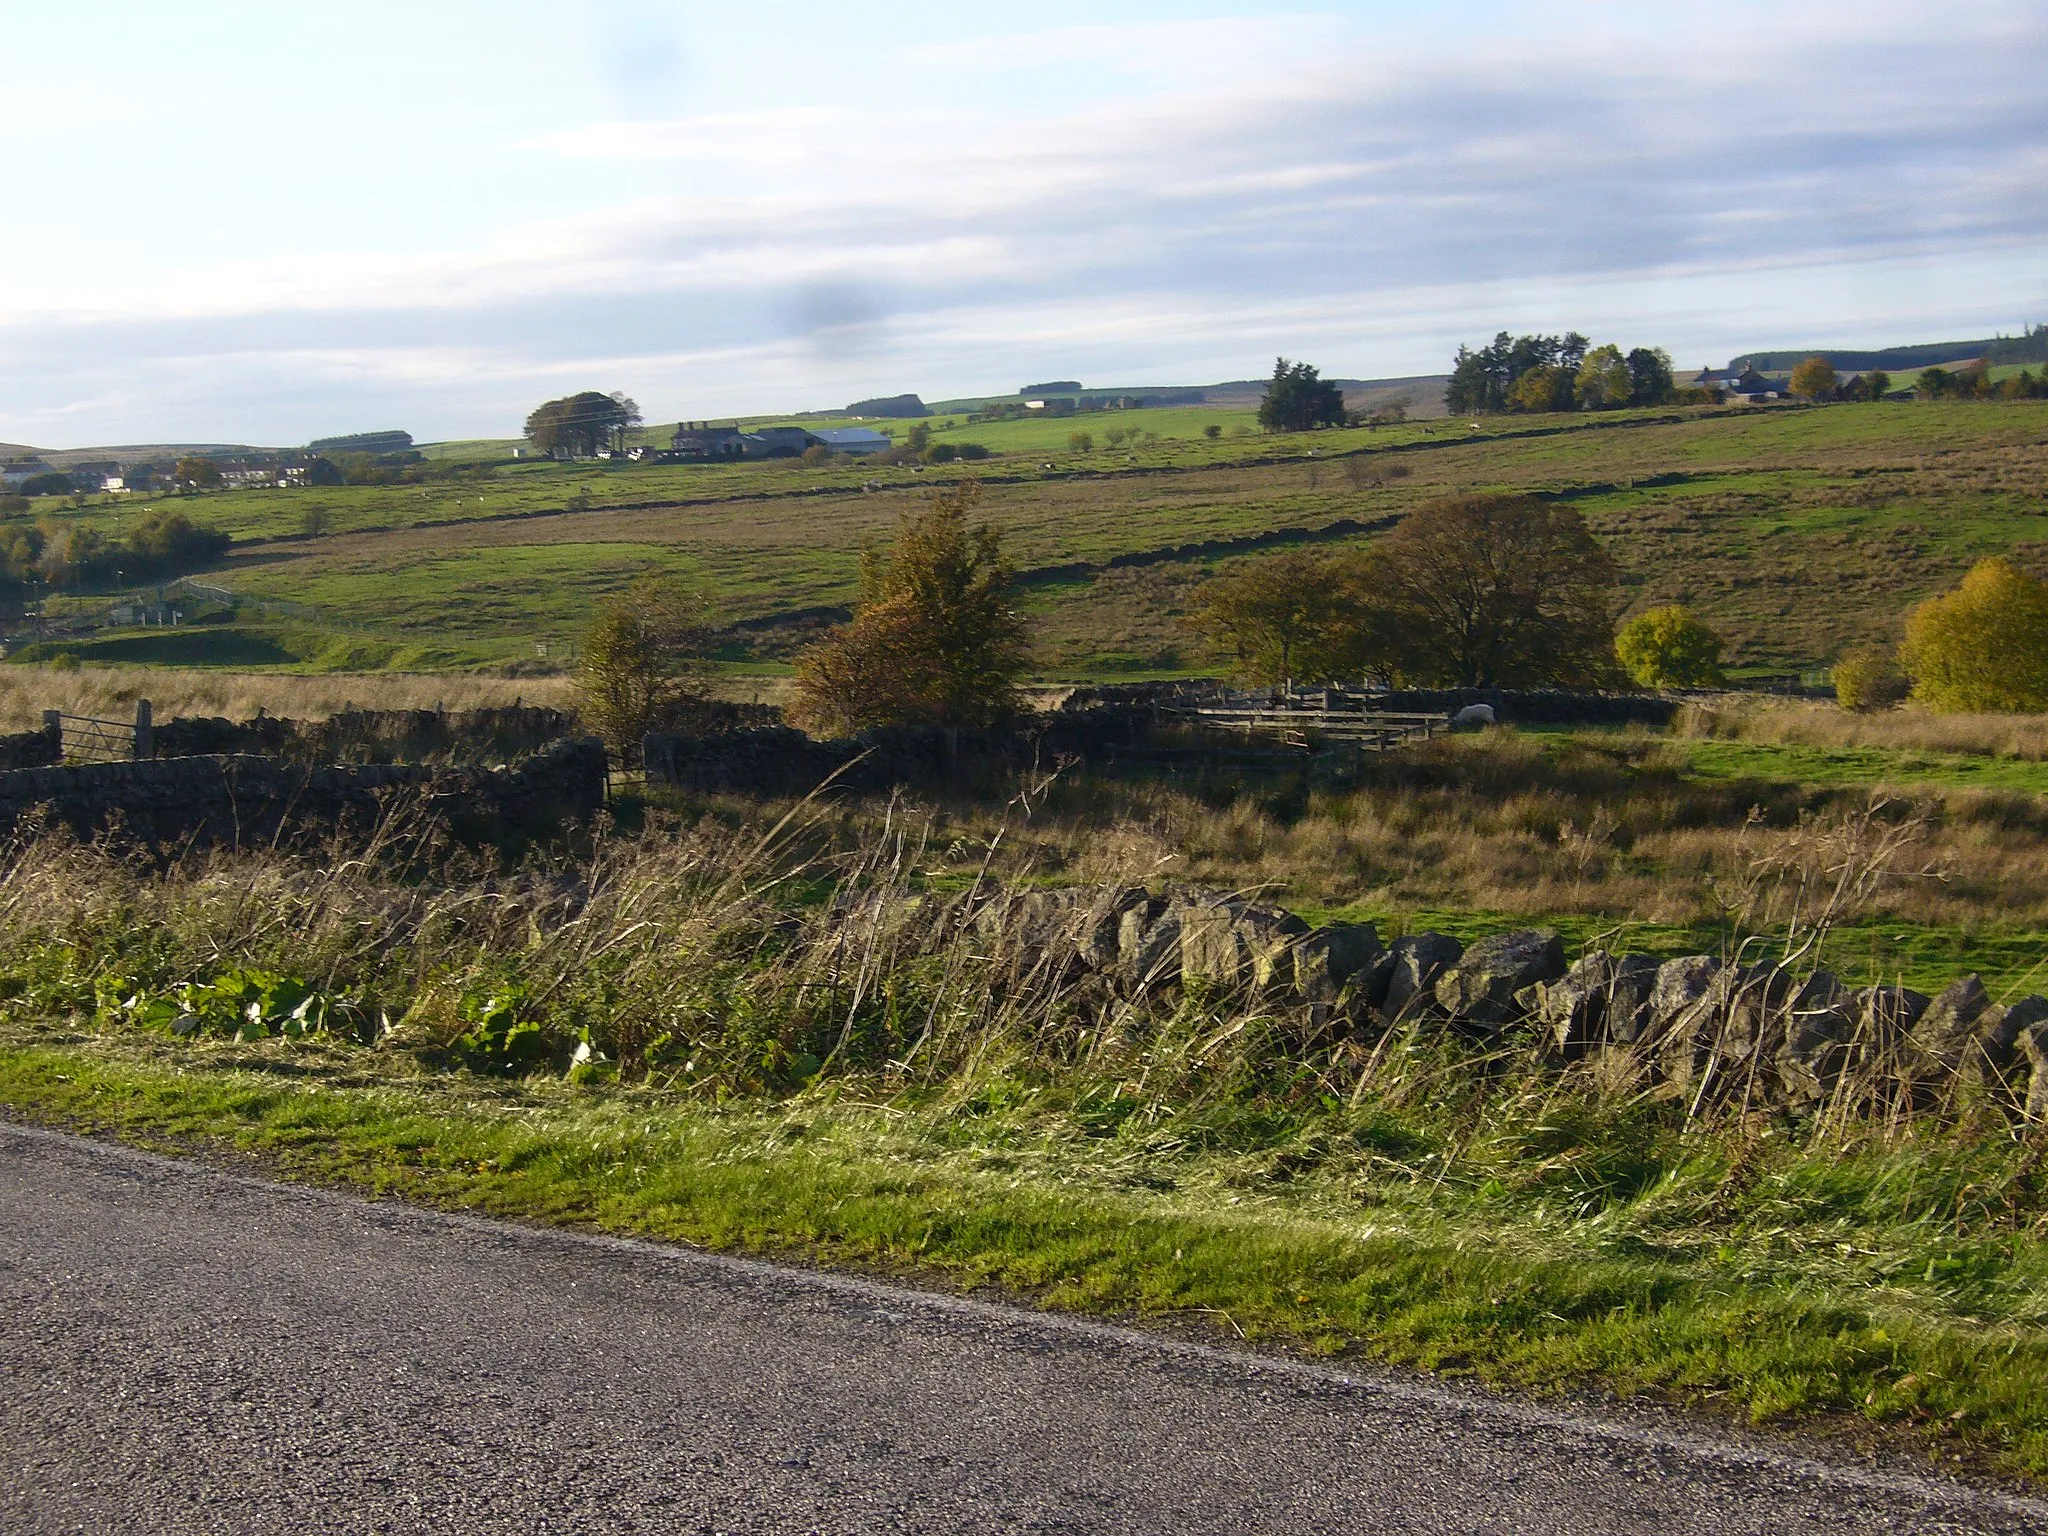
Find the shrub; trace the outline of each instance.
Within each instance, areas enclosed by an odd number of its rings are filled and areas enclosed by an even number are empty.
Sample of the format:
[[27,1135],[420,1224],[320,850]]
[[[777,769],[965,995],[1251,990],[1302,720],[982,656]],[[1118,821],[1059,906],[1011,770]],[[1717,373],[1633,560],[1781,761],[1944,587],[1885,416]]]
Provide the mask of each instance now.
[[202,567],[217,561],[231,545],[231,537],[219,529],[195,524],[180,512],[155,509],[144,516],[127,538],[126,545],[133,558],[127,569],[129,574],[168,574]]
[[697,594],[650,575],[600,609],[585,640],[578,679],[583,717],[619,762],[638,762],[643,737],[650,731],[674,724],[702,697],[702,659],[711,636]]
[[1684,606],[1670,605],[1648,610],[1628,622],[1615,638],[1617,656],[1635,682],[1647,687],[1694,687],[1715,685],[1722,681],[1719,661],[1724,642],[1718,634]]
[[2048,710],[2048,586],[2024,573],[2002,556],[1979,561],[1954,591],[1926,600],[1911,613],[1899,659],[1913,684],[1912,697],[1927,708],[1944,713],[2032,713]]
[[1070,451],[1084,453],[1092,451],[1094,444],[1092,433],[1077,430],[1069,433],[1067,440],[1067,445]]
[[1010,597],[1012,573],[1001,554],[999,530],[987,525],[969,528],[968,515],[980,497],[978,484],[966,480],[950,490],[935,492],[923,513],[904,516],[891,551],[866,550],[862,558],[860,606],[853,621],[807,651],[799,663],[794,714],[806,724],[847,735],[874,727],[918,724],[987,725],[1009,714],[1014,706],[1014,683],[1024,661],[1024,630]]
[[1830,672],[1838,703],[1843,709],[1859,712],[1870,712],[1890,708],[1904,701],[1912,686],[1899,670],[1895,654],[1887,648],[1873,646],[1854,649],[1844,654]]

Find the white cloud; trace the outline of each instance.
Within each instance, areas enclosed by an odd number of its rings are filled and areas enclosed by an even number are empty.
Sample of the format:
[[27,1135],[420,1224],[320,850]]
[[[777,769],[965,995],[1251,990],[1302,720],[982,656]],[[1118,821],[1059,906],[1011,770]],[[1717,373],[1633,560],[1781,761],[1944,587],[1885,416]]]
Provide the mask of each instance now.
[[[1158,88],[1052,116],[962,107],[860,112],[830,105],[593,126],[547,141],[564,162],[639,167],[636,201],[436,257],[249,263],[147,273],[116,290],[0,296],[0,436],[32,440],[36,422],[99,423],[114,437],[136,413],[199,436],[303,437],[330,421],[409,412],[416,433],[509,430],[527,398],[560,381],[624,386],[655,416],[822,402],[883,387],[950,393],[1071,366],[1162,383],[1257,370],[1283,346],[1345,373],[1433,370],[1454,342],[1512,324],[1629,325],[1631,337],[1714,354],[1775,340],[1781,314],[1795,342],[1851,325],[1869,342],[2025,319],[2048,295],[2036,255],[2048,236],[2048,24],[2033,6],[1993,2],[1959,18],[1877,0],[1725,14],[1652,29],[1628,19],[1446,43],[1415,35],[1344,42],[1331,26],[1202,23],[1152,30]],[[1094,27],[922,48],[917,66],[959,72],[999,56],[1032,70],[1124,56],[1141,41],[1126,29]],[[149,398],[141,379],[176,388],[175,404]]]

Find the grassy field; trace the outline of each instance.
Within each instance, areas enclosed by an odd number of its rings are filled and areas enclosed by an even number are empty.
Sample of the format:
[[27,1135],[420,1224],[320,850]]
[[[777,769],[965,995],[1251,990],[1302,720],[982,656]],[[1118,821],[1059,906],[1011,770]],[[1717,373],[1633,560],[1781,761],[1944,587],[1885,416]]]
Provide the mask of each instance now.
[[[1345,542],[1344,523],[1379,524],[1432,495],[1471,489],[1521,490],[1565,499],[1585,513],[1618,556],[1630,604],[1686,601],[1726,632],[1738,666],[1790,672],[1822,667],[1846,646],[1894,634],[1907,607],[1991,551],[2039,559],[2048,500],[2048,402],[1700,410],[1435,422],[1277,438],[1242,434],[1247,414],[1180,408],[965,427],[937,419],[938,439],[985,441],[998,455],[974,467],[1018,565],[1029,573],[1039,672],[1049,678],[1176,673],[1209,664],[1184,623],[1189,589],[1252,542]],[[794,640],[772,621],[851,598],[858,550],[954,470],[860,465],[579,466],[485,462],[422,485],[212,494],[179,504],[242,541],[211,579],[241,594],[311,607],[315,628],[372,640],[409,665],[494,665],[572,642],[595,599],[650,567],[699,580],[726,620],[769,620],[748,642],[759,659],[785,657]],[[120,524],[141,505],[38,511]],[[1107,448],[1109,424],[1160,438]],[[1068,451],[1069,430],[1094,433],[1094,452]],[[275,665],[318,665],[319,649]],[[314,509],[324,536],[304,534]]]

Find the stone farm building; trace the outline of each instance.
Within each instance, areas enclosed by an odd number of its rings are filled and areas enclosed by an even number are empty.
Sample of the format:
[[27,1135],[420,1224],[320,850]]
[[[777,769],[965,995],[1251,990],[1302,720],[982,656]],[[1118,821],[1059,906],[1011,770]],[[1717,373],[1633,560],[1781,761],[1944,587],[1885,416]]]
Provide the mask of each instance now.
[[702,422],[681,422],[672,434],[670,451],[675,457],[700,462],[713,462],[799,456],[812,446],[822,446],[839,453],[862,455],[886,450],[892,443],[886,435],[866,428],[823,429],[815,431],[793,426],[766,427],[744,432],[736,424],[723,426]]

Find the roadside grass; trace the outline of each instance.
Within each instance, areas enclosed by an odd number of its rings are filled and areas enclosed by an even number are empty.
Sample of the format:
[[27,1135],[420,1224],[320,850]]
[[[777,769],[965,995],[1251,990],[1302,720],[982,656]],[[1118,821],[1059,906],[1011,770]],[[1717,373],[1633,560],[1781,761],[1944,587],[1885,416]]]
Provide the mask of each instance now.
[[[1547,1390],[1641,1391],[1766,1422],[1824,1419],[2039,1477],[2048,1470],[2048,1144],[2014,1083],[1920,1088],[1882,1063],[1844,1075],[1824,1103],[1798,1112],[1726,1075],[1713,1095],[1684,1093],[1629,1051],[1565,1060],[1524,1030],[1489,1037],[1190,978],[1170,987],[1082,974],[1050,958],[1028,889],[1156,877],[1153,848],[1189,851],[1176,873],[1295,894],[1324,885],[1328,906],[1449,887],[1465,899],[1396,903],[1435,926],[1543,909],[1610,926],[1670,894],[1673,834],[1731,880],[1762,860],[1783,892],[1843,850],[1874,813],[1782,792],[1761,822],[1746,813],[1756,788],[1692,781],[1649,739],[1608,749],[1501,733],[1438,742],[1343,791],[1201,791],[1086,778],[1018,787],[1019,802],[819,801],[796,807],[667,795],[642,800],[634,833],[607,826],[518,854],[459,849],[400,803],[368,840],[145,859],[25,830],[0,862],[0,1105],[57,1123],[254,1152],[292,1173],[508,1215],[922,1275],[933,1282]],[[1845,929],[1993,910],[1980,891],[1930,897],[1871,864]],[[1756,947],[1784,941],[1783,912],[1758,895],[1712,909]],[[2002,870],[2024,873],[2048,826],[1996,825]],[[1593,856],[1556,834],[1598,805],[1611,814]],[[1967,807],[1926,834],[1969,852]],[[1672,942],[1705,911],[1695,891],[1657,937]],[[1388,865],[1363,895],[1341,893],[1362,858]]]
[[659,1090],[401,1075],[310,1043],[185,1047],[15,1024],[0,1032],[0,1100],[17,1116],[185,1152],[220,1146],[258,1157],[286,1176],[504,1217],[871,1270],[963,1292],[989,1288],[1041,1307],[1165,1324],[1333,1357],[1376,1361],[1545,1394],[1595,1387],[1773,1425],[1828,1425],[2012,1475],[2048,1476],[2048,1257],[2032,1174],[2042,1158],[1991,1139],[1808,1150],[1764,1127],[1745,1137],[1679,1141],[1645,1128],[1609,1144],[1557,1114],[1449,1139],[1430,1125],[1332,1109],[1192,1114],[1155,1123],[1018,1082],[958,1103],[875,1098],[849,1082],[773,1102],[704,1103]]

